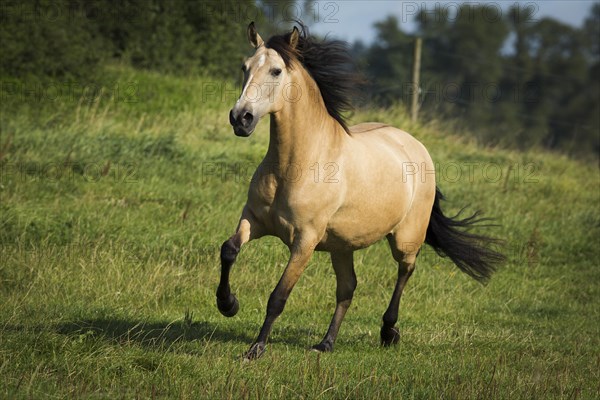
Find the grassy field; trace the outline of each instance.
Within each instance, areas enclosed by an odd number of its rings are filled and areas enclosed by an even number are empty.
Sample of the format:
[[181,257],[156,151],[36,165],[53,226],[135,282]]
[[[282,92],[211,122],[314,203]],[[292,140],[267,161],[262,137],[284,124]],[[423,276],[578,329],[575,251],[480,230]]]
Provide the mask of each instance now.
[[231,87],[205,79],[182,79],[120,69],[107,70],[105,91],[98,101],[79,100],[78,89],[61,91],[42,85],[11,83],[2,104],[0,155],[0,398],[208,398],[213,399],[268,398],[340,399],[371,398],[591,399],[600,397],[600,210],[600,176],[597,166],[543,152],[522,153],[480,146],[456,135],[452,127],[434,122],[411,125],[402,109],[357,112],[352,121],[380,120],[409,130],[426,145],[438,165],[439,185],[449,200],[445,206],[449,213],[469,204],[496,217],[502,225],[493,232],[506,240],[508,261],[484,288],[426,247],[403,297],[399,324],[402,336],[397,348],[379,347],[380,320],[393,290],[396,267],[384,242],[354,254],[359,284],[333,353],[320,355],[306,350],[324,335],[335,303],[335,281],[327,254],[316,254],[289,300],[285,311],[276,324],[265,357],[253,363],[242,363],[241,356],[259,331],[267,300],[287,260],[287,249],[273,237],[253,242],[242,250],[232,274],[232,288],[240,300],[241,311],[230,320],[219,315],[214,298],[219,275],[218,247],[234,230],[245,198],[248,182],[267,147],[267,120],[249,140],[233,136],[226,116],[237,93]]

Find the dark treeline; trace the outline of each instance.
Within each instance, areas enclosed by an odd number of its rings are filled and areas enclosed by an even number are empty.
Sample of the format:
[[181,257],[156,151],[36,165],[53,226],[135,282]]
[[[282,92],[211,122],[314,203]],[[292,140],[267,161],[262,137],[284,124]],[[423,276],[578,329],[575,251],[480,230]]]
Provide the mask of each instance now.
[[[98,66],[108,62],[119,62],[139,68],[177,74],[203,74],[218,77],[237,77],[241,58],[248,53],[246,30],[249,20],[257,20],[262,32],[273,33],[278,27],[272,15],[282,14],[276,8],[291,2],[262,3],[251,0],[39,0],[11,0],[0,3],[0,40],[1,46],[0,71],[1,75],[19,77],[44,76],[54,78],[67,77],[81,79],[91,79]],[[278,24],[286,27],[290,24]]]
[[[500,10],[497,6],[476,6],[465,4],[458,8],[433,7],[420,13],[416,19],[418,36],[423,38],[420,100],[423,113],[422,118],[442,116],[457,121],[486,143],[499,143],[525,149],[538,146],[565,151],[571,154],[600,153],[600,3],[593,3],[583,27],[576,28],[549,18],[537,19],[535,9],[518,4],[507,10]],[[390,17],[376,24],[377,41],[370,48],[358,43],[353,48],[372,80],[371,100],[384,105],[400,100],[408,104],[413,90],[412,71],[414,36],[401,31],[397,18]]]
[[[527,149],[535,146],[561,150],[573,155],[600,154],[599,120],[600,108],[600,3],[592,3],[588,17],[582,27],[576,28],[548,18],[537,19],[534,10],[516,6],[509,10],[489,6],[463,4],[460,8],[439,7],[421,12],[416,18],[418,36],[423,38],[421,78],[421,118],[449,119],[457,122],[485,143],[500,144]],[[175,74],[198,74],[238,80],[240,60],[249,53],[245,35],[246,24],[252,19],[257,22],[264,37],[291,26],[285,16],[298,16],[298,12],[287,13],[291,4],[296,11],[310,3],[305,1],[205,0],[19,0],[2,2],[0,9],[0,76],[23,79],[38,78],[94,80],[104,63],[120,63],[137,68]],[[353,47],[356,57],[370,79],[368,105],[386,106],[400,102],[408,104],[412,90],[413,36],[401,30],[397,19],[389,17],[375,24],[378,39],[372,44],[355,43]]]

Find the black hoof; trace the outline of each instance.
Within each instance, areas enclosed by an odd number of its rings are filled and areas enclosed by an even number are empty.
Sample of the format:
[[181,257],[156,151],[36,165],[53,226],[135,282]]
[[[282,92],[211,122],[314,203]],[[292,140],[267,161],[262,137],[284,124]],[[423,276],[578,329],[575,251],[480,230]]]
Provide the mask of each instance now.
[[316,345],[312,346],[311,350],[318,352],[332,352],[333,350],[333,344],[327,341],[324,341]]
[[381,329],[381,344],[386,347],[392,345],[397,344],[400,338],[400,334],[398,329],[395,327],[387,327],[383,326]]
[[236,315],[239,310],[239,303],[237,299],[234,295],[230,294],[225,300],[221,299],[217,296],[217,304],[218,308],[222,315],[226,317],[232,317]]
[[259,358],[264,354],[265,350],[265,345],[261,343],[254,343],[250,348],[243,358],[244,361],[251,361]]

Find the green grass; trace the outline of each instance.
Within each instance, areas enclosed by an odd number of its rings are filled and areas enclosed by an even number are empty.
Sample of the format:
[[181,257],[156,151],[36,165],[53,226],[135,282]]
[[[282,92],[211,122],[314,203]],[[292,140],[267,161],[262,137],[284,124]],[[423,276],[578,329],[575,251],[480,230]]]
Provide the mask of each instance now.
[[493,232],[506,240],[509,260],[484,288],[426,247],[403,297],[399,324],[402,334],[399,346],[386,350],[379,346],[379,324],[392,292],[396,270],[387,246],[381,242],[354,255],[359,284],[333,353],[320,355],[305,350],[319,341],[327,328],[335,302],[335,281],[327,254],[316,254],[276,324],[265,357],[253,363],[242,363],[241,356],[259,331],[269,294],[285,266],[288,250],[272,237],[245,246],[232,273],[232,286],[240,301],[240,313],[229,320],[219,315],[214,295],[219,275],[218,247],[234,230],[245,199],[248,182],[268,145],[267,120],[249,140],[233,136],[226,115],[235,95],[207,96],[207,79],[184,79],[112,68],[106,78],[121,88],[135,87],[125,100],[113,91],[96,103],[67,98],[40,101],[16,95],[4,100],[1,119],[0,234],[0,398],[320,398],[466,398],[591,399],[600,397],[600,292],[599,288],[600,178],[598,168],[557,154],[538,152],[521,153],[477,146],[439,122],[411,125],[402,109],[357,112],[353,121],[380,120],[409,130],[427,146],[440,171],[439,185],[449,200],[445,206],[451,213],[468,204],[498,218],[502,226]]

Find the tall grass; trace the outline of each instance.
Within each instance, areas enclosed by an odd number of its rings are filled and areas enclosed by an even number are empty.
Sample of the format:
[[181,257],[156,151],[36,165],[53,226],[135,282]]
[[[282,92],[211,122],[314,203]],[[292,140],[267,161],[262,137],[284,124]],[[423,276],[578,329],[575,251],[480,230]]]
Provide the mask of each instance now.
[[129,91],[125,97],[108,84],[99,101],[64,98],[42,102],[20,94],[7,98],[2,110],[0,150],[0,398],[342,398],[595,398],[599,397],[599,285],[600,177],[597,167],[550,153],[521,153],[477,146],[436,121],[411,124],[402,108],[362,111],[353,116],[354,122],[376,120],[405,128],[424,143],[438,165],[438,184],[447,196],[449,213],[469,204],[497,218],[502,226],[491,233],[507,240],[508,261],[485,288],[425,247],[403,297],[399,325],[403,336],[397,348],[383,349],[378,346],[380,319],[392,293],[396,269],[384,242],[354,254],[359,284],[333,354],[318,355],[305,350],[324,334],[335,303],[335,281],[327,254],[317,254],[292,294],[285,311],[276,324],[267,354],[255,363],[243,364],[240,359],[262,322],[268,296],[282,272],[288,252],[275,238],[265,238],[245,246],[233,270],[232,284],[242,306],[239,314],[230,320],[219,316],[214,295],[218,280],[218,248],[236,226],[251,174],[266,150],[268,123],[263,121],[251,139],[234,138],[226,120],[232,94],[210,95],[224,83],[203,78],[185,79],[121,69],[107,70],[107,82]]

